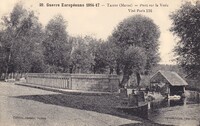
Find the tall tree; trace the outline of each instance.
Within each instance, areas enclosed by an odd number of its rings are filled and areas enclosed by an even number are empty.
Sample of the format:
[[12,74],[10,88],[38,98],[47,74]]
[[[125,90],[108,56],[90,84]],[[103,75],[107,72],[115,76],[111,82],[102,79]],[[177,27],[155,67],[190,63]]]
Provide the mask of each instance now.
[[4,57],[5,54],[3,49],[2,40],[2,36],[3,34],[1,30],[0,32],[0,78],[3,72],[5,72],[5,65],[4,67],[5,63],[5,55]]
[[89,36],[85,36],[84,38],[79,36],[80,37],[74,37],[73,42],[73,48],[71,54],[70,60],[71,64],[71,70],[69,71],[76,73],[91,73],[92,69],[92,68],[95,64],[94,59],[95,59],[96,47],[97,46],[96,39],[93,38]]
[[66,22],[62,16],[61,15],[57,15],[51,19],[45,28],[45,32],[46,36],[45,40],[43,41],[44,53],[45,60],[48,65],[52,67],[58,69],[51,72],[58,72],[58,71],[62,72],[66,72],[69,64],[70,55],[71,49],[71,45],[68,40],[68,34],[66,30],[67,27]]
[[123,78],[121,84],[123,84],[123,85],[128,82],[130,75],[132,75],[134,73],[137,79],[137,84],[139,87],[140,81],[140,74],[145,68],[146,63],[147,61],[146,57],[147,57],[145,53],[144,49],[140,48],[142,47],[137,47],[131,46],[125,51],[122,61],[123,59],[123,69],[122,67],[123,73]]
[[173,23],[172,22],[171,32],[172,32],[177,36],[180,38],[174,50],[175,54],[179,57],[176,58],[178,63],[179,64],[184,68],[187,73],[188,74],[194,77],[196,77],[200,76],[200,40],[200,33],[199,35],[200,27],[200,2],[196,2],[196,4],[192,4],[191,2],[187,2],[181,6],[180,9],[179,9],[171,14],[170,17],[172,19]]
[[95,38],[90,36],[86,36],[85,39],[85,40],[88,44],[88,52],[90,57],[90,61],[89,59],[91,65],[90,70],[91,72],[95,74],[96,73],[101,73],[100,69],[101,69],[99,65],[98,59],[98,55],[99,51],[98,53],[100,47],[103,42],[104,41],[100,39],[98,40]]
[[[147,73],[153,66],[157,64],[159,60],[159,56],[158,49],[159,43],[158,38],[159,40],[160,32],[158,27],[153,21],[153,20],[147,17],[139,15],[135,15],[123,20],[124,21],[120,22],[116,29],[114,31],[112,35],[109,40],[109,41],[114,42],[116,46],[120,49],[118,52],[118,56],[116,60],[117,62],[117,69],[122,69],[124,75],[127,75],[122,79],[121,86],[122,86],[126,83],[130,75],[133,73],[133,69],[131,69],[132,72],[127,72],[125,68],[129,69],[128,68],[132,65],[127,64],[128,62],[132,62],[132,64],[136,64],[138,63],[134,63],[132,59],[136,58],[137,55],[131,55],[130,61],[127,61],[123,58],[129,56],[129,54],[134,54],[132,53],[126,53],[128,52],[126,51],[131,52],[130,49],[134,52],[138,51],[142,54],[137,56],[140,56],[141,61],[139,59],[138,62],[145,61],[145,65],[140,64],[144,67],[139,67],[137,67],[142,69],[144,68]],[[142,72],[140,69],[139,71],[135,71],[136,73],[137,78],[139,79],[140,73]]]
[[118,52],[118,48],[114,45],[116,44],[109,41],[105,42],[100,43],[99,47],[97,49],[95,61],[95,67],[98,71],[102,72],[106,72],[107,70],[108,67],[109,69],[109,73],[112,74],[114,73],[114,70],[116,66],[116,59],[119,53]]
[[33,56],[34,46],[41,42],[41,38],[42,30],[41,24],[38,22],[38,18],[35,16],[34,12],[29,10],[25,9],[21,3],[17,3],[14,7],[12,11],[9,16],[4,16],[2,22],[3,30],[2,28],[1,40],[4,57],[3,59],[5,64],[5,73],[16,72],[30,72],[31,66],[32,68],[32,63],[30,63],[34,60]]

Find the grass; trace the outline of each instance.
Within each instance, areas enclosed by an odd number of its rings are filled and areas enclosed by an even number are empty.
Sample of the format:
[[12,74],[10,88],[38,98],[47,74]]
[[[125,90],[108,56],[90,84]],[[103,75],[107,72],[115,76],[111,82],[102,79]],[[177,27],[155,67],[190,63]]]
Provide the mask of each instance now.
[[116,116],[133,120],[141,121],[143,123],[139,124],[128,124],[122,126],[147,126],[145,125],[152,126],[160,126],[160,124],[153,123],[152,121],[146,119],[142,119],[138,117],[121,112],[116,109],[115,106],[118,106],[120,102],[120,99],[114,95],[93,96],[83,95],[79,95],[61,94],[53,94],[49,95],[35,95],[17,96],[16,98],[31,100],[42,102],[46,104],[50,104],[57,105],[61,106],[74,108],[83,110],[94,111],[96,112],[108,114]]

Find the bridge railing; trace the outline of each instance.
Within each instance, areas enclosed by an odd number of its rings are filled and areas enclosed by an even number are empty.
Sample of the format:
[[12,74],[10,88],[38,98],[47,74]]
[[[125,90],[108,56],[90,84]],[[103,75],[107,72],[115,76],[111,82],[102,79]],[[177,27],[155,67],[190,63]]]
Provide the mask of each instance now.
[[69,76],[66,74],[40,74],[36,73],[38,74],[27,74],[26,81],[26,82],[30,84],[34,84],[44,86],[58,88],[69,89],[70,84],[69,79],[70,81],[70,76]]
[[117,92],[118,90],[119,81],[119,77],[116,75],[95,74],[76,74],[58,73],[54,74],[50,73],[28,73],[26,76],[26,83],[37,85],[45,86],[49,87],[66,89],[79,90],[92,91],[111,92]]

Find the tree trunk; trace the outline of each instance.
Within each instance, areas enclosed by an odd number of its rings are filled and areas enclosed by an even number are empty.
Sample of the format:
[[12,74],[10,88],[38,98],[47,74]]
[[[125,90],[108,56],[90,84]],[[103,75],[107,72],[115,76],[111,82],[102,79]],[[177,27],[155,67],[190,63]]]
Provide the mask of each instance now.
[[12,39],[11,42],[11,44],[8,56],[8,61],[6,67],[6,73],[5,73],[7,78],[8,75],[9,69],[9,66],[11,61],[12,49],[14,45],[13,39],[14,40],[15,40],[21,32],[23,29],[20,29]]
[[119,75],[120,73],[119,63],[118,65],[117,63],[116,70],[116,74]]
[[126,75],[124,74],[121,82],[120,83],[119,87],[121,88],[125,88],[124,87],[128,82],[129,78],[130,79],[129,75]]
[[[11,59],[11,48],[8,56],[8,60],[6,64],[6,68],[5,79],[7,79],[9,71],[9,67]],[[12,45],[11,46],[12,48]]]
[[94,64],[93,67],[93,73],[96,74],[96,68]]
[[113,70],[114,72],[113,68],[110,68],[110,73],[108,74],[113,74]]
[[134,73],[136,74],[137,82],[138,87],[140,84],[141,79],[140,74],[139,72]]
[[73,68],[74,67],[70,67],[70,71],[69,69],[70,74],[72,74]]
[[123,77],[121,82],[119,86],[122,88],[124,88],[124,87],[128,82],[130,78],[131,73],[132,75],[132,70],[130,70],[130,67],[129,69],[126,65],[123,71]]
[[7,79],[8,75],[8,70],[9,68],[7,63],[6,67],[6,71],[4,80],[5,79]]

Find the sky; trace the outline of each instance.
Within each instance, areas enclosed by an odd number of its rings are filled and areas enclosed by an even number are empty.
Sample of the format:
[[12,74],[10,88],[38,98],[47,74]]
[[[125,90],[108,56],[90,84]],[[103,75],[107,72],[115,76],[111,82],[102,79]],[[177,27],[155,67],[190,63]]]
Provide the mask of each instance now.
[[[169,15],[174,11],[178,9],[186,0],[27,0],[2,0],[0,6],[0,17],[7,15],[12,11],[14,5],[18,2],[22,2],[27,9],[34,10],[39,18],[39,20],[44,26],[47,25],[48,21],[54,17],[55,15],[60,14],[64,17],[67,22],[67,31],[71,36],[75,36],[79,35],[82,36],[86,35],[90,35],[99,39],[106,40],[109,35],[111,35],[113,30],[117,27],[118,23],[131,16],[139,14],[144,15],[152,19],[156,25],[158,25],[161,32],[160,39],[159,37],[160,46],[159,51],[161,59],[160,64],[174,64],[176,63],[171,61],[174,59],[174,54],[172,51],[174,47],[177,43],[177,39],[169,30],[171,26],[172,21],[170,20]],[[68,4],[82,4],[86,5],[88,3],[92,3],[94,4],[99,3],[100,7],[61,7],[61,3]],[[47,7],[47,4],[52,4],[56,5],[59,4],[59,7]],[[129,7],[118,7],[123,4],[132,6]],[[119,6],[117,7],[108,7],[108,5],[112,5],[114,4]],[[146,9],[152,9],[152,12],[146,12]],[[41,2],[44,6],[42,7],[38,6]],[[134,12],[129,12],[130,8]],[[153,4],[153,7],[148,6]]]

